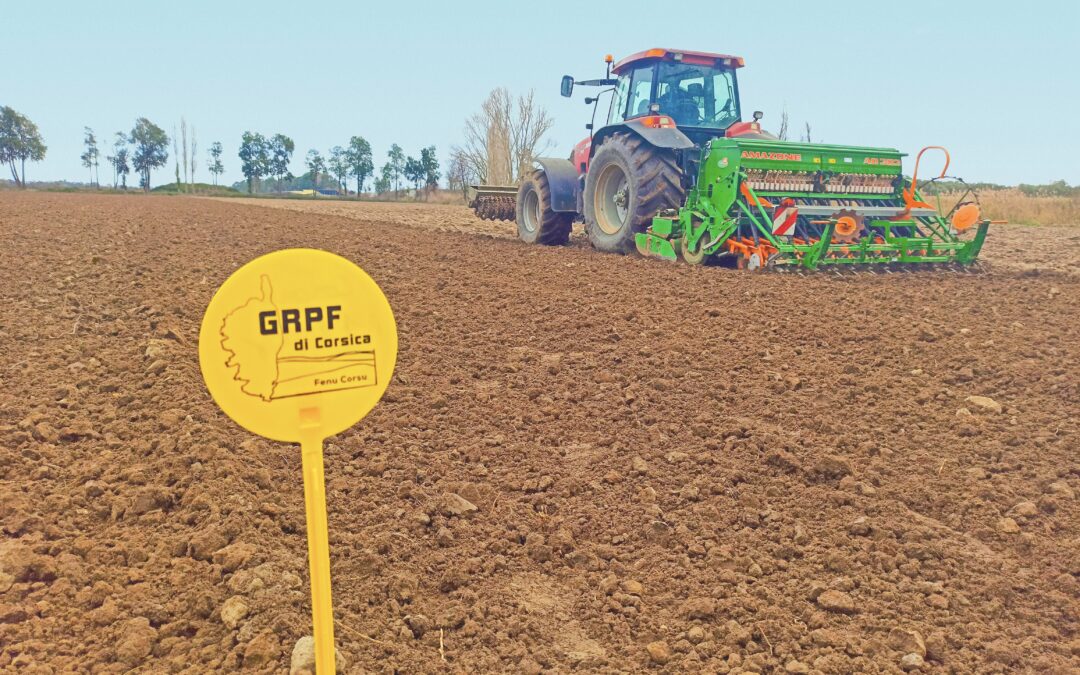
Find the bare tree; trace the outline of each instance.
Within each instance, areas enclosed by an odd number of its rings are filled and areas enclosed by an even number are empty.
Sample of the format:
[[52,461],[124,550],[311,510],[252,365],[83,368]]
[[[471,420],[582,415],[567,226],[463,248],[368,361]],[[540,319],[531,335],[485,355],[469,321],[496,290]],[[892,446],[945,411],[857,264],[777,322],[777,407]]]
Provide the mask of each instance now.
[[787,140],[789,131],[789,114],[786,108],[782,111],[781,118],[781,122],[778,134],[778,138],[781,140]]
[[191,131],[190,158],[190,176],[191,184],[195,184],[195,176],[197,165],[197,144],[196,131],[194,126],[192,126]]
[[[172,139],[174,152],[173,152],[175,164],[175,175],[176,177],[175,188],[178,193],[181,189],[181,177],[180,160],[181,154],[179,148],[179,136],[177,133],[175,123],[174,125]],[[185,165],[185,172],[186,170],[186,163]]]
[[449,191],[461,191],[463,198],[468,185],[481,182],[481,178],[470,161],[465,151],[456,147],[451,150],[446,176]]
[[185,186],[189,183],[188,176],[189,159],[188,154],[188,130],[186,120],[182,115],[180,124],[181,140],[181,152],[182,156],[180,157],[183,169],[184,181]]
[[492,91],[482,105],[481,110],[465,121],[465,144],[451,149],[452,160],[461,163],[456,174],[474,176],[476,180],[492,184],[513,184],[524,173],[531,169],[534,158],[548,147],[543,138],[553,124],[553,120],[535,98],[533,90],[514,99],[507,89],[500,87]]
[[812,143],[811,126],[809,122],[805,122],[805,134],[800,140],[806,143]]

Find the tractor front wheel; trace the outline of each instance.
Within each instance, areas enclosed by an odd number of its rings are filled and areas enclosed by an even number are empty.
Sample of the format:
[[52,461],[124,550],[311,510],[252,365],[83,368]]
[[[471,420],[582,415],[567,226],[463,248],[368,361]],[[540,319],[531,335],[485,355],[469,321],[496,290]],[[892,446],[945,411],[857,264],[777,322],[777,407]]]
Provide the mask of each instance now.
[[591,160],[586,178],[583,202],[587,236],[595,248],[604,252],[627,253],[635,248],[634,235],[645,231],[659,211],[682,207],[685,195],[681,182],[681,173],[672,150],[652,146],[636,134],[619,132],[605,139]]
[[554,212],[551,208],[551,196],[549,184],[546,174],[541,170],[537,170],[525,177],[519,189],[516,204],[516,220],[519,238],[528,243],[536,243],[548,245],[561,245],[567,243],[571,232],[573,213]]

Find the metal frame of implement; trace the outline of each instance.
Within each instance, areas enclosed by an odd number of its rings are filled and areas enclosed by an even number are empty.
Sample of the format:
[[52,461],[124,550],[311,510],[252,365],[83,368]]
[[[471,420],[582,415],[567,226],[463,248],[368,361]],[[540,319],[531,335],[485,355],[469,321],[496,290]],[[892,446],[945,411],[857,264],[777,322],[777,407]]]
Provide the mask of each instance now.
[[[637,250],[644,255],[701,264],[710,259],[733,258],[739,267],[814,270],[824,266],[879,266],[953,264],[968,266],[977,259],[991,221],[979,218],[949,219],[957,209],[942,217],[935,208],[924,202],[915,185],[918,173],[910,182],[901,175],[901,153],[891,149],[799,143],[759,139],[723,138],[711,141],[702,148],[696,185],[688,192],[685,205],[677,211],[660,213],[645,232],[636,235]],[[969,241],[959,238],[960,228],[975,230]]]

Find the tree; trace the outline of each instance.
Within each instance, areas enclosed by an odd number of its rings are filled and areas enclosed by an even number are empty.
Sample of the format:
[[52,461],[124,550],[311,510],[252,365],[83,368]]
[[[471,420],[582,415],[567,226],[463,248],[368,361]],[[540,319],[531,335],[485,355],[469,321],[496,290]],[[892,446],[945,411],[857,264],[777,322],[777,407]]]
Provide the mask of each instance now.
[[469,173],[476,176],[479,181],[494,184],[512,184],[523,174],[531,170],[534,158],[547,147],[544,137],[554,123],[545,110],[535,99],[533,90],[514,99],[507,89],[501,87],[492,91],[478,112],[466,121],[464,145],[453,149],[461,161],[469,164]]
[[270,161],[270,174],[276,177],[279,182],[283,180],[286,176],[292,177],[289,169],[289,165],[294,148],[294,143],[292,139],[280,133],[274,135],[270,143],[271,158]]
[[449,190],[460,190],[464,199],[468,185],[482,183],[482,177],[476,172],[476,167],[462,148],[455,147],[451,150],[449,166],[447,170],[447,181]]
[[145,118],[138,118],[130,136],[130,142],[134,147],[134,153],[132,159],[132,166],[140,174],[140,186],[146,191],[150,191],[151,170],[165,166],[168,159],[167,147],[170,139],[162,129]]
[[440,176],[439,169],[439,163],[437,159],[435,146],[430,146],[421,150],[421,156],[420,161],[423,171],[423,178],[424,182],[427,187],[433,187],[437,186]]
[[336,178],[339,188],[348,193],[345,181],[349,173],[348,153],[340,146],[335,146],[331,149],[328,164],[328,170]]
[[197,144],[196,131],[194,126],[192,126],[191,131],[190,158],[190,184],[195,184],[195,176],[197,164]]
[[220,175],[225,171],[221,159],[223,148],[221,142],[217,141],[212,143],[209,150],[211,158],[208,162],[208,168],[210,172],[214,177],[214,185],[217,185]]
[[347,163],[352,173],[357,179],[357,197],[363,192],[363,185],[367,178],[371,176],[374,170],[371,146],[363,137],[353,136],[350,140],[349,148],[346,152]]
[[419,190],[419,186],[425,175],[423,166],[420,161],[410,156],[405,160],[403,172],[406,179],[413,183],[414,190]]
[[122,181],[124,190],[126,190],[126,176],[130,170],[128,163],[129,155],[128,146],[128,137],[122,132],[117,132],[115,135],[113,155],[107,156],[107,160],[112,165],[114,173],[114,190],[117,186],[118,182]]
[[[189,158],[188,129],[186,120],[182,115],[180,124],[181,134],[181,142],[180,144],[181,152],[177,154],[177,161],[181,163],[183,167],[184,183],[185,185],[189,184],[188,174]],[[179,166],[178,165],[177,178],[177,191],[181,191]]]
[[[180,161],[181,155],[179,147],[179,135],[176,127],[174,124],[172,140],[175,169],[175,188],[178,192],[181,188],[181,176]],[[183,165],[186,173],[186,159]],[[186,138],[185,140],[185,153],[186,151]]]
[[400,187],[400,179],[404,173],[405,165],[405,156],[401,147],[395,143],[391,147],[387,154],[389,161],[387,165],[390,168],[393,188],[396,194]]
[[374,189],[376,193],[380,195],[390,190],[392,182],[391,172],[388,165],[384,165],[381,171],[381,175],[374,180]]
[[243,132],[239,155],[242,164],[241,169],[247,181],[249,194],[253,192],[253,185],[264,176],[269,174],[271,166],[270,146],[266,138],[261,133]]
[[317,149],[310,149],[307,154],[305,163],[312,175],[313,185],[313,191],[318,189],[320,174],[326,173],[326,162]]
[[96,174],[98,163],[99,151],[95,134],[90,127],[84,127],[84,145],[86,149],[80,158],[84,167],[89,169],[91,186],[100,185]]
[[[34,162],[41,161],[45,156],[47,149],[35,124],[26,117],[8,106],[2,106],[0,110],[0,162],[8,165],[16,185],[25,188],[25,165],[27,160]],[[17,161],[21,164],[21,177],[16,165]]]

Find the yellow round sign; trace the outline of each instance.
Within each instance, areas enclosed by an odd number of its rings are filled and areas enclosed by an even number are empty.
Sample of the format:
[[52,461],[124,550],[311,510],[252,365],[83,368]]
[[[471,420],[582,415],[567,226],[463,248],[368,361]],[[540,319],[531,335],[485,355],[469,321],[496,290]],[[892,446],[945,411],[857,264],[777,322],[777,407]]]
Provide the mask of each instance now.
[[202,374],[213,399],[233,420],[251,432],[279,441],[299,442],[317,429],[319,439],[338,433],[362,419],[381,398],[391,378],[397,355],[396,325],[390,305],[376,282],[354,263],[332,253],[310,249],[288,249],[261,256],[238,269],[220,287],[209,304],[201,325],[199,351]]

